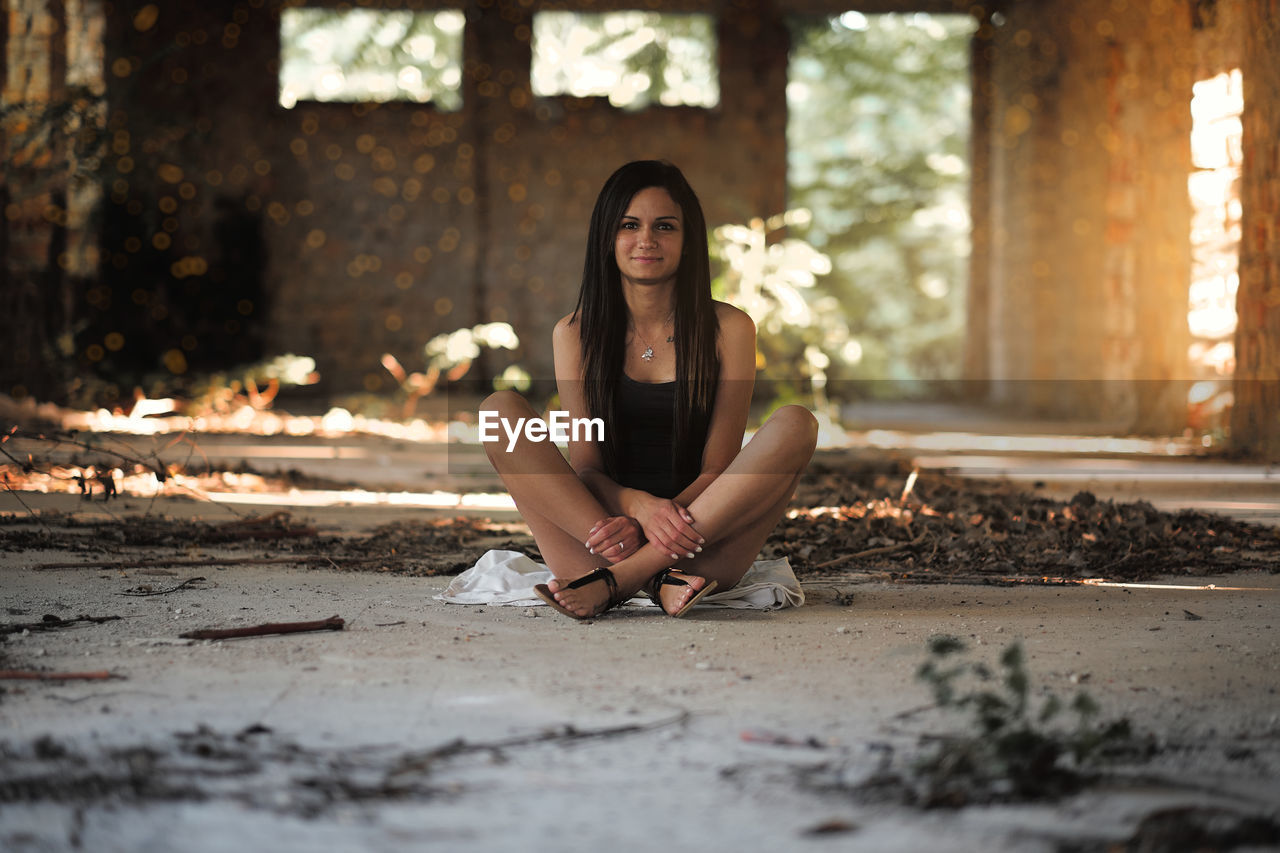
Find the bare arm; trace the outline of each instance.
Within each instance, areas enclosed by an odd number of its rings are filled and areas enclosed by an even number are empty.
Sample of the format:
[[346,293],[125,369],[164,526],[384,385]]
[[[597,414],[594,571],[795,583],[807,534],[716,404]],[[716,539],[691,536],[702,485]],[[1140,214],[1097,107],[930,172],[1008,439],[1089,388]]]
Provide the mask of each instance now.
[[752,396],[756,366],[755,327],[750,317],[740,310],[723,303],[716,303],[720,329],[718,351],[720,370],[715,405],[711,417],[699,476],[673,500],[682,506],[687,506],[728,467],[741,449]]
[[697,521],[688,510],[688,505],[710,485],[728,467],[741,449],[752,391],[755,371],[755,328],[748,315],[726,304],[716,303],[719,326],[717,351],[720,367],[716,399],[710,418],[700,473],[691,484],[670,500],[635,491],[627,508],[643,528],[647,539],[675,558],[682,555],[692,558],[706,540],[697,529]]
[[[643,530],[632,514],[626,511],[626,493],[635,491],[622,487],[605,474],[602,454],[598,443],[583,436],[577,439],[571,434],[568,450],[570,466],[609,514],[596,522],[589,532],[585,547],[615,563],[629,556],[643,544]],[[589,416],[582,378],[580,326],[569,322],[567,315],[556,324],[553,334],[553,352],[560,403],[573,419]]]
[[[720,368],[715,405],[710,418],[699,476],[673,499],[660,498],[643,491],[622,486],[604,473],[602,453],[595,441],[570,441],[569,456],[570,465],[597,498],[615,516],[601,522],[611,526],[598,535],[595,528],[588,544],[603,540],[625,527],[624,521],[634,520],[643,531],[646,538],[677,559],[681,555],[692,556],[704,541],[686,507],[725,470],[741,449],[755,375],[755,327],[745,312],[719,302],[716,307],[720,330],[717,345]],[[557,325],[553,339],[558,387],[562,404],[574,418],[587,416],[587,406],[582,381],[579,327],[564,318]]]
[[[567,315],[557,323],[553,332],[553,352],[558,392],[562,408],[568,411],[570,418],[587,418],[589,414],[582,376],[580,329],[579,324],[571,324]],[[626,497],[623,493],[632,491],[621,486],[605,474],[602,453],[599,444],[584,437],[578,440],[571,440],[568,445],[570,465],[594,495],[611,514],[623,516],[630,515],[625,509]]]

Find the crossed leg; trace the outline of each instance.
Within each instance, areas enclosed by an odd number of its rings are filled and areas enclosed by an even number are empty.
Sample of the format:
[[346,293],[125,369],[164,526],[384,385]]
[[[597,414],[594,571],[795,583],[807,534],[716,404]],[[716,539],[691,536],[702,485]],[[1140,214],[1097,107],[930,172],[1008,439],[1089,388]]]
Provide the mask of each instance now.
[[[663,606],[673,613],[712,579],[724,590],[737,585],[784,511],[816,445],[817,425],[810,411],[798,406],[783,406],[768,419],[727,468],[687,507],[706,543],[696,558],[673,561],[669,555],[647,543],[627,558],[611,566],[622,601],[644,588],[663,569],[674,566],[689,586],[662,586]],[[608,607],[610,590],[601,582],[574,589],[566,588],[569,582],[609,562],[582,547],[593,524],[609,515],[551,443],[528,442],[522,435],[512,453],[495,445],[485,445],[490,458],[528,524],[555,579],[549,585],[560,605],[579,616],[590,616]],[[536,416],[529,404],[515,392],[496,392],[482,405],[509,419]]]
[[[594,524],[610,515],[577,475],[555,445],[550,442],[530,442],[522,432],[514,448],[508,452],[504,441],[484,444],[491,463],[503,481],[530,530],[547,565],[559,581],[571,581],[609,563],[603,557],[589,553],[584,545]],[[481,410],[496,411],[501,419],[514,423],[520,418],[541,417],[520,394],[510,391],[499,391],[489,396],[481,405]]]

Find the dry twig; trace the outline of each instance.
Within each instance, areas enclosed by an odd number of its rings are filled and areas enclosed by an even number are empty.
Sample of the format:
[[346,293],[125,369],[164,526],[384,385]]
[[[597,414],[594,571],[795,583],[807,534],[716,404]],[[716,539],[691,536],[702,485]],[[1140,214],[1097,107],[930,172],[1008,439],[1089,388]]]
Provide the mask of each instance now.
[[215,528],[215,532],[232,540],[247,540],[309,537],[316,536],[318,532],[315,527],[305,526],[290,526],[291,513],[284,509],[267,515],[244,518],[237,521],[224,523]]
[[191,588],[194,584],[204,582],[206,578],[199,576],[189,579],[176,586],[167,589],[157,590],[153,590],[142,588],[135,590],[130,590],[118,593],[119,595],[132,596],[150,596],[167,594]]
[[38,631],[49,630],[66,627],[82,622],[98,624],[122,619],[122,616],[104,616],[98,617],[83,615],[68,619],[64,619],[51,615],[45,615],[41,622],[25,623],[13,623],[5,625],[0,625],[0,635],[18,633],[24,631]]
[[477,743],[470,743],[460,738],[424,753],[410,754],[401,759],[396,767],[388,773],[388,779],[404,774],[429,771],[436,761],[474,752],[496,752],[502,749],[551,742],[569,742],[639,733],[686,722],[690,716],[690,712],[686,710],[672,717],[648,723],[640,723],[596,729],[580,730],[569,724],[561,729],[501,740]]
[[45,672],[21,670],[0,670],[0,680],[31,680],[54,681],[81,680],[105,680],[124,677],[105,671],[75,672]]
[[868,549],[851,554],[847,554],[826,562],[815,565],[815,569],[829,568],[851,560],[891,553],[911,548],[921,544],[928,535],[928,531],[925,531],[910,541],[900,542],[893,545]]
[[[44,571],[78,569],[123,570],[162,566],[177,567],[193,567],[247,565],[273,565],[304,564],[329,559],[323,555],[304,554],[296,556],[279,558],[210,558],[185,560],[160,557],[136,560],[101,561],[60,563],[45,563],[32,568],[36,571]],[[342,557],[344,563],[366,563],[395,561],[397,557],[384,555],[368,557]]]
[[327,630],[343,630],[345,621],[336,615],[324,620],[287,623],[271,623],[241,628],[219,629],[205,629],[184,633],[179,635],[183,639],[214,640]]

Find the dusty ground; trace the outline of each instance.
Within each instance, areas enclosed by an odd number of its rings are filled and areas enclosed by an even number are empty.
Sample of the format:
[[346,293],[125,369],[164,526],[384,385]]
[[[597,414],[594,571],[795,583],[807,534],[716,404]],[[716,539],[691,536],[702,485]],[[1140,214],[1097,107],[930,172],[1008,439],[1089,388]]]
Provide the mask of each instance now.
[[[0,668],[57,672],[107,670],[108,681],[0,681],[0,847],[7,850],[348,850],[841,849],[1019,850],[1188,849],[1198,831],[1206,849],[1280,849],[1280,641],[1280,575],[1273,573],[1266,526],[1200,561],[1195,541],[1139,586],[999,584],[1009,557],[975,551],[968,582],[919,583],[929,558],[965,547],[970,512],[952,541],[942,520],[920,545],[804,573],[807,606],[774,614],[700,610],[684,621],[628,609],[577,624],[542,608],[462,607],[434,601],[455,562],[520,535],[510,514],[484,511],[499,526],[443,544],[426,559],[357,561],[358,553],[379,555],[368,534],[398,535],[455,512],[385,505],[299,507],[301,500],[353,480],[378,489],[430,473],[437,450],[356,441],[364,468],[339,453],[297,464],[317,481],[251,510],[300,535],[216,542],[206,531],[242,522],[221,504],[176,497],[85,503],[67,495],[0,494],[7,551],[0,552],[0,605],[6,626],[84,615],[121,619],[8,633]],[[889,778],[911,779],[911,761],[933,749],[938,735],[973,731],[966,716],[939,711],[916,674],[930,636],[960,636],[987,662],[1016,640],[1025,647],[1034,698],[1089,692],[1105,719],[1128,718],[1135,732],[1130,749],[1079,793],[1055,800],[926,810],[910,804]],[[1242,497],[1241,518],[1274,524],[1277,499],[1266,470],[1227,465],[1240,478],[1150,478],[1117,476],[1105,464],[1088,480],[1048,477],[1081,461],[1022,456],[1011,467],[1045,483],[1037,494],[1060,508],[1083,487],[1102,497],[1143,498],[1145,481],[1162,511]],[[196,628],[319,619],[337,614],[346,630],[224,641],[184,641],[177,635]],[[290,445],[234,438],[235,446],[290,468]],[[231,561],[319,553],[333,556],[299,565]],[[926,501],[950,480],[920,478]],[[131,542],[125,532],[154,529],[153,542]],[[448,471],[465,487],[468,469],[454,460]],[[69,561],[100,568],[40,569]],[[1063,576],[1079,568],[1062,552]],[[887,544],[903,537],[877,528]]]

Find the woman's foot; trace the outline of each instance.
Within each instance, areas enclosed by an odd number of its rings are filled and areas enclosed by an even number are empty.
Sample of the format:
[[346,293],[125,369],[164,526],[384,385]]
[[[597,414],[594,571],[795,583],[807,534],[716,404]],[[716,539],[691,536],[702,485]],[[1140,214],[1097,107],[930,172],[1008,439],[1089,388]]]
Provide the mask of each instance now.
[[616,578],[608,568],[599,568],[575,580],[552,579],[545,585],[539,585],[534,589],[538,595],[561,612],[578,619],[592,618],[605,612],[625,600],[619,595]]
[[[682,616],[701,598],[716,588],[716,583],[700,576],[690,574],[674,569],[666,569],[654,577],[648,590],[650,597],[669,615],[676,617]],[[657,594],[655,598],[654,589]]]

